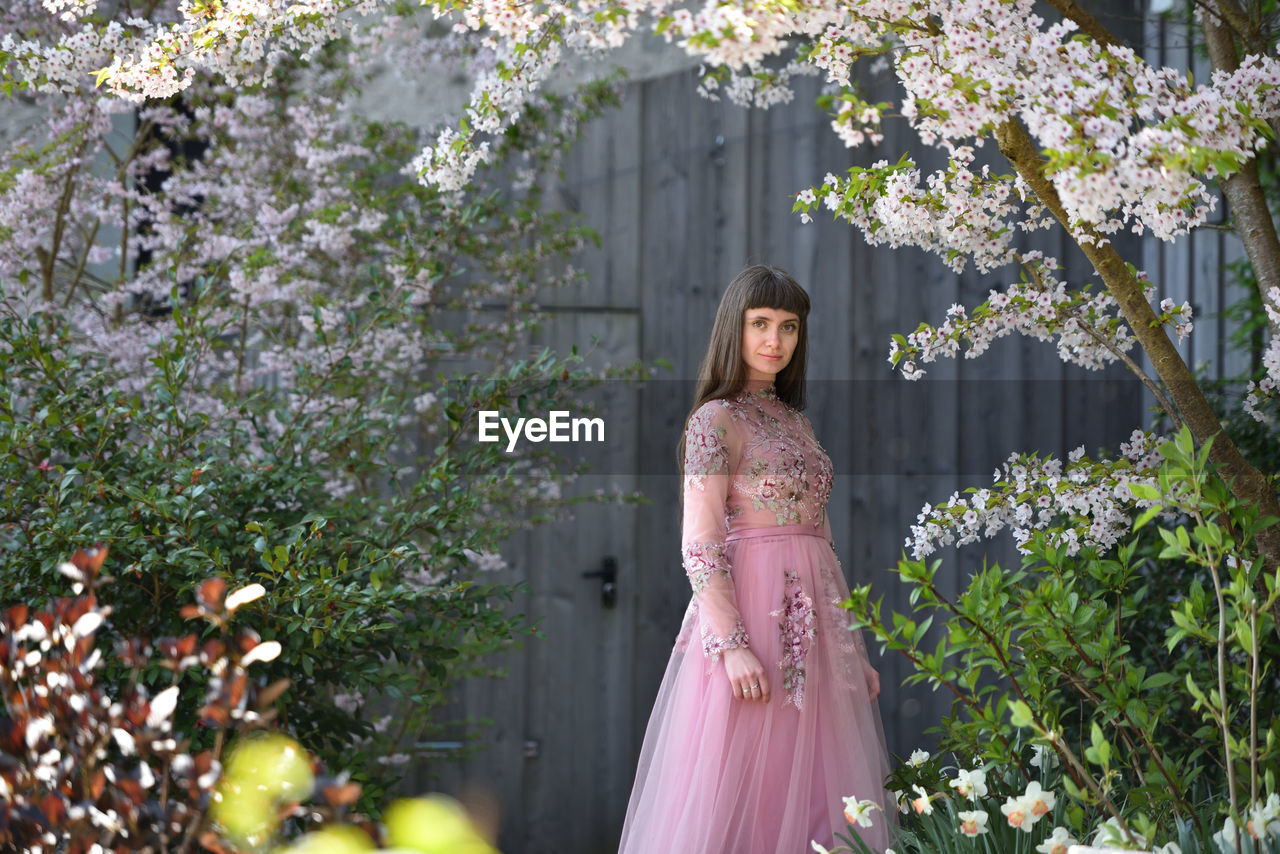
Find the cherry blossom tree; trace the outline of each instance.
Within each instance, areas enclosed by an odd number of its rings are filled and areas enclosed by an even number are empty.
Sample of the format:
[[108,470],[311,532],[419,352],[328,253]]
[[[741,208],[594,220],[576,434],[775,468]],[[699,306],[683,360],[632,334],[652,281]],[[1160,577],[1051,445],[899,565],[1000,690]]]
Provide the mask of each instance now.
[[[794,76],[822,74],[832,92],[832,127],[850,147],[880,140],[883,120],[906,121],[924,145],[945,150],[948,166],[925,175],[909,155],[828,176],[820,186],[796,189],[796,211],[806,220],[821,207],[856,226],[870,243],[926,248],[955,270],[970,265],[983,272],[1020,268],[1019,279],[978,306],[954,306],[944,321],[894,339],[889,357],[906,378],[916,378],[937,357],[980,354],[992,339],[1015,332],[1055,342],[1063,359],[1090,369],[1120,360],[1140,376],[1175,427],[1185,422],[1201,443],[1222,427],[1171,337],[1191,334],[1191,306],[1152,303],[1150,284],[1109,238],[1123,230],[1174,241],[1205,222],[1215,203],[1209,182],[1220,183],[1234,214],[1273,333],[1280,331],[1280,242],[1258,180],[1255,158],[1280,125],[1280,63],[1271,54],[1268,16],[1235,0],[1203,0],[1192,5],[1215,67],[1211,80],[1195,84],[1184,69],[1155,67],[1072,0],[1053,0],[1054,21],[1041,18],[1030,0],[818,2],[709,2],[701,6],[631,0],[520,3],[444,0],[426,5],[470,64],[474,88],[466,109],[411,161],[423,183],[458,194],[494,156],[494,144],[570,53],[600,54],[649,29],[703,60],[703,93],[761,107],[789,99]],[[187,0],[163,15],[128,18],[95,28],[93,0],[44,0],[65,29],[57,38],[0,40],[7,85],[40,92],[81,85],[88,75],[120,98],[146,103],[212,79],[230,87],[271,77],[287,55],[310,56],[341,33],[414,27],[411,5],[380,0],[316,0],[294,3]],[[1077,519],[1061,535],[1104,546],[1137,506],[1125,479],[1143,474],[1129,462],[1099,461],[1110,474],[1089,482],[1104,494],[1083,503],[1064,492],[1056,509]],[[1015,248],[1017,232],[1065,228],[1093,264],[1101,285],[1063,281],[1058,260]],[[919,551],[953,539],[955,528],[990,530],[992,513],[1023,514],[1007,501],[1002,511],[970,504],[957,514],[955,501],[925,511],[911,544]],[[1280,516],[1268,479],[1223,434],[1213,445],[1213,458],[1238,496]],[[901,89],[897,103],[867,103],[855,83],[854,65],[871,56],[891,62]],[[1280,379],[1280,343],[1266,357],[1267,376],[1251,388],[1247,406],[1261,414]],[[1280,530],[1261,532],[1259,545],[1272,561],[1280,561]],[[977,156],[988,141],[1004,156],[1001,162]],[[1148,375],[1135,357],[1135,344],[1153,367]],[[996,485],[1013,488],[1007,470]]]
[[[29,0],[5,20],[0,42],[0,85],[38,99],[89,91],[48,134],[59,154],[7,179],[4,227],[28,245],[77,246],[80,254],[61,261],[47,250],[37,266],[6,272],[41,283],[46,301],[60,265],[78,269],[104,255],[90,234],[73,240],[66,224],[22,216],[24,202],[71,211],[77,174],[54,165],[84,158],[80,128],[135,105],[144,120],[175,127],[186,120],[165,101],[203,91],[202,102],[265,90],[340,39],[359,52],[389,45],[452,58],[467,69],[475,86],[463,111],[401,162],[453,212],[503,154],[503,143],[571,54],[603,55],[640,32],[654,32],[702,61],[701,92],[759,108],[790,100],[795,77],[819,74],[826,82],[832,128],[849,147],[882,142],[885,121],[904,122],[922,145],[944,153],[946,166],[926,173],[907,152],[796,189],[794,211],[804,221],[823,211],[845,220],[873,245],[920,247],[949,267],[1009,276],[978,306],[959,305],[889,342],[889,362],[908,379],[917,379],[940,357],[978,357],[997,338],[1016,333],[1053,343],[1063,360],[1089,370],[1120,361],[1141,379],[1174,427],[1188,430],[1240,502],[1280,519],[1271,479],[1241,454],[1173,341],[1194,333],[1191,306],[1155,301],[1147,277],[1113,240],[1127,232],[1175,242],[1206,223],[1221,187],[1248,257],[1272,339],[1261,376],[1241,406],[1270,418],[1280,381],[1280,243],[1256,161],[1280,127],[1280,77],[1270,5],[1239,0],[1193,0],[1185,10],[1203,33],[1214,72],[1198,83],[1184,69],[1155,66],[1073,0],[1047,0],[1048,19],[1031,0],[717,0],[679,5],[665,0],[439,0],[418,5],[399,0],[157,0],[108,4],[93,0]],[[1098,557],[1158,509],[1161,436],[1138,429],[1116,459],[1089,459],[1081,449],[1062,460],[1017,453],[993,475],[993,484],[924,508],[907,542],[917,560],[940,546],[1010,532],[1021,550]],[[247,301],[271,299],[277,288],[317,275],[307,253],[337,243],[356,248],[385,225],[373,204],[283,207],[264,197],[250,204],[268,235],[307,216],[283,278],[270,240],[236,256],[228,239],[216,262]],[[1017,234],[1062,228],[1091,262],[1097,281],[1067,281],[1060,260],[1018,247]],[[299,153],[328,193],[342,182],[325,170],[360,143],[326,136],[326,114],[294,119],[316,131]],[[870,103],[856,81],[859,60],[892,67],[899,89],[893,102]],[[348,294],[340,305],[317,304],[309,319],[289,318],[320,338],[340,327],[360,296]],[[1243,546],[1238,565],[1280,566],[1280,527],[1271,526]],[[146,213],[148,248],[161,252],[190,237],[164,209]],[[251,141],[270,109],[229,121]],[[411,291],[431,284],[409,265],[392,276]],[[395,353],[373,342],[357,356],[372,365]],[[261,193],[273,173],[251,171],[245,194]],[[191,199],[216,197],[212,184],[192,183]],[[145,208],[146,200],[117,197],[121,210]],[[198,272],[176,260],[179,282]],[[136,245],[115,255],[125,266]],[[74,221],[93,221],[82,208]]]
[[[533,94],[505,135],[492,141],[490,163],[455,193],[422,185],[404,170],[423,144],[414,128],[357,115],[350,105],[382,56],[407,73],[453,74],[472,48],[449,35],[426,44],[386,20],[357,30],[324,25],[305,61],[290,53],[241,54],[238,76],[198,75],[168,97],[139,102],[100,85],[88,71],[140,46],[152,29],[222,8],[181,2],[62,4],[20,0],[0,8],[0,24],[10,108],[0,157],[0,440],[0,604],[47,596],[49,570],[72,541],[107,540],[125,568],[117,614],[133,627],[158,636],[178,630],[177,600],[208,575],[264,582],[260,625],[284,650],[269,666],[294,685],[280,702],[290,725],[345,768],[388,758],[403,766],[403,735],[431,731],[450,684],[529,627],[504,607],[517,588],[500,570],[499,543],[534,513],[552,517],[568,503],[546,459],[475,444],[472,409],[542,405],[583,379],[573,356],[529,355],[527,331],[539,319],[534,295],[578,277],[568,260],[591,232],[541,205],[541,187],[584,122],[614,99],[610,83],[594,83],[570,95]],[[393,724],[370,710],[380,690],[412,699]],[[371,766],[388,783],[396,771]]]

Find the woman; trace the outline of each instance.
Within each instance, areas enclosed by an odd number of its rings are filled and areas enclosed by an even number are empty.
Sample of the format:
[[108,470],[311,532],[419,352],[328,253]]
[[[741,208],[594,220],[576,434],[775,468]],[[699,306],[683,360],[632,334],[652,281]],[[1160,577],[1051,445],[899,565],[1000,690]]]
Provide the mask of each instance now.
[[774,267],[751,266],[735,277],[722,298],[700,374],[696,403],[682,438],[683,509],[682,556],[693,592],[648,725],[621,840],[621,854],[803,854],[813,840],[828,846],[845,826],[845,798],[873,800],[880,808],[862,838],[877,851],[887,846],[884,779],[888,769],[878,710],[879,679],[839,603],[848,597],[825,510],[833,482],[832,467],[803,413],[808,295],[788,274]]

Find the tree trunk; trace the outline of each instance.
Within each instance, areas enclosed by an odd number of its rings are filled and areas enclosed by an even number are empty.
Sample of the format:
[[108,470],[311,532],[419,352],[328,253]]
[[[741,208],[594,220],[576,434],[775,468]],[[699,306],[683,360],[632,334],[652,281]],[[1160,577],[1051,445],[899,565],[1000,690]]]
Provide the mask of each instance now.
[[[1168,395],[1199,444],[1214,436],[1211,458],[1237,498],[1257,506],[1263,516],[1280,517],[1280,504],[1266,477],[1247,461],[1224,429],[1201,389],[1157,318],[1139,282],[1109,240],[1096,242],[1076,240],[1078,244],[1116,300],[1136,339],[1151,360],[1155,372],[1168,390]],[[1064,227],[1070,229],[1068,218],[1059,196],[1046,174],[1038,149],[1019,120],[1011,118],[998,128],[995,135],[999,148],[1021,176]],[[1258,546],[1269,568],[1280,564],[1280,524],[1263,530],[1257,536]],[[1279,604],[1272,614],[1276,617],[1276,632],[1280,637],[1280,608]]]
[[[1222,183],[1236,227],[1252,266],[1258,291],[1264,305],[1280,310],[1280,302],[1270,297],[1271,288],[1280,288],[1280,240],[1260,183],[1256,160],[1251,159],[1245,166]],[[1206,14],[1204,18],[1204,29],[1209,57],[1216,69],[1229,73],[1237,71],[1239,64],[1235,43],[1230,30]],[[1268,317],[1268,325],[1272,336],[1280,336],[1280,323]]]

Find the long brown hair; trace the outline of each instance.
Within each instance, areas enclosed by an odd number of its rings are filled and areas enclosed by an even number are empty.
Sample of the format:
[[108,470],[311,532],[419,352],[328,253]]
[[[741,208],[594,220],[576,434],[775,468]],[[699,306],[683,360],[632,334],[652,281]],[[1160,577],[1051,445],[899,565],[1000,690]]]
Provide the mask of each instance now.
[[707,401],[734,397],[746,387],[748,370],[742,356],[742,341],[746,311],[756,308],[772,308],[795,314],[799,320],[798,340],[790,362],[777,375],[774,385],[778,399],[800,411],[805,407],[805,381],[807,346],[807,316],[811,307],[808,294],[787,271],[768,265],[752,265],[742,270],[729,284],[720,301],[706,353],[700,368],[694,403],[686,419],[678,447],[678,464],[683,475],[685,439],[689,418]]

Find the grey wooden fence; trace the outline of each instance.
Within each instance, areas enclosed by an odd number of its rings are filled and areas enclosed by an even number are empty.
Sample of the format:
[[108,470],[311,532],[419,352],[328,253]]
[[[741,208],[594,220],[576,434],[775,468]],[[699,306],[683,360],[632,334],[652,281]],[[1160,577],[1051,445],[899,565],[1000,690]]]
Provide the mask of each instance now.
[[[840,556],[851,584],[871,583],[887,609],[908,611],[907,590],[891,573],[922,504],[943,501],[954,491],[990,483],[991,472],[1015,450],[1064,455],[1077,445],[1112,448],[1149,419],[1150,397],[1121,369],[1092,373],[1061,363],[1049,344],[1005,338],[979,359],[935,363],[919,384],[895,377],[885,361],[890,333],[910,331],[921,320],[939,323],[952,302],[974,305],[1005,278],[951,273],[936,259],[914,250],[870,249],[856,232],[823,216],[806,226],[791,211],[792,194],[834,172],[912,147],[892,133],[878,148],[847,152],[813,105],[817,81],[802,82],[792,105],[754,112],[697,97],[695,72],[684,71],[627,86],[621,108],[592,125],[568,162],[558,201],[600,232],[603,243],[579,259],[588,279],[576,290],[546,295],[554,320],[535,344],[582,347],[599,338],[590,360],[597,364],[666,359],[674,366],[669,378],[638,389],[612,388],[604,413],[617,451],[579,489],[639,490],[652,504],[588,507],[563,524],[541,528],[509,543],[510,577],[528,580],[532,593],[516,606],[541,622],[545,636],[504,657],[509,678],[468,684],[454,711],[491,718],[482,750],[462,762],[428,762],[418,767],[413,786],[455,789],[477,786],[496,794],[503,810],[501,846],[509,854],[612,852],[616,842],[648,713],[690,592],[680,565],[675,447],[719,296],[738,268],[762,261],[789,269],[811,293],[809,415],[836,465],[837,483],[829,509]],[[1160,297],[1191,300],[1197,316],[1195,335],[1181,347],[1185,358],[1219,376],[1239,374],[1247,358],[1226,348],[1233,323],[1219,313],[1238,297],[1226,265],[1241,257],[1238,240],[1211,226],[1176,244],[1120,235],[1119,249],[1150,272]],[[911,671],[901,658],[877,660],[885,687],[881,708],[891,752],[901,756],[933,742],[926,732],[949,709],[949,696],[901,683]],[[1161,64],[1186,65],[1202,80],[1208,71],[1177,21],[1148,16],[1132,1],[1098,10],[1106,23]],[[956,591],[984,560],[1017,561],[1008,541],[942,550],[945,584]],[[1086,260],[1063,235],[1032,244],[1065,261],[1069,282],[1096,280]],[[604,607],[598,579],[584,577],[609,555],[619,564],[617,605]],[[870,101],[894,97],[886,79],[865,79]],[[922,152],[921,168],[936,168],[936,154]]]

